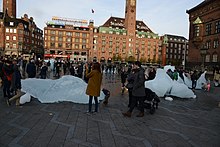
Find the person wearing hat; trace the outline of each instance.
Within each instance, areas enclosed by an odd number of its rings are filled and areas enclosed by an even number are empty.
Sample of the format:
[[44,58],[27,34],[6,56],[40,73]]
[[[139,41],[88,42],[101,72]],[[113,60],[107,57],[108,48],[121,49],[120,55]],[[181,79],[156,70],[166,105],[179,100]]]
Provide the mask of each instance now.
[[141,62],[137,61],[134,64],[133,69],[134,73],[134,77],[132,93],[132,100],[131,105],[128,111],[123,113],[122,114],[126,117],[131,117],[131,114],[136,105],[137,101],[139,102],[139,109],[140,111],[138,115],[136,116],[139,117],[143,117],[144,115],[144,98],[146,94],[145,93],[145,79],[144,70],[141,66]]

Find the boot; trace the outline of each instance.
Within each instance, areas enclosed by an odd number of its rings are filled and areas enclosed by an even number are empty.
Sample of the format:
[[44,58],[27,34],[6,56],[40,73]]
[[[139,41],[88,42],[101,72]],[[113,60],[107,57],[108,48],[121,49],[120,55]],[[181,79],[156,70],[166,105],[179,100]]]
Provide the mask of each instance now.
[[136,117],[143,117],[144,116],[144,112],[140,112]]
[[131,117],[131,112],[128,111],[123,113],[122,112],[123,116],[127,117]]

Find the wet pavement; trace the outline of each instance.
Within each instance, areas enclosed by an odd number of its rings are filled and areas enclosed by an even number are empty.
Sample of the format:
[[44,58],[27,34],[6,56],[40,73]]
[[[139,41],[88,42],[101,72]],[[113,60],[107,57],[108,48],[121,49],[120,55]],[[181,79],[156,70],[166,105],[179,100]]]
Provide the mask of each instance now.
[[88,107],[87,105],[78,104],[67,102],[48,104],[42,104],[33,98],[31,102],[17,108],[14,104],[8,107],[5,102],[2,96],[2,88],[0,94],[0,147],[8,146],[13,147],[28,147],[33,146],[40,147],[44,146],[59,147],[115,147],[161,147],[172,147],[181,146],[186,147],[190,146],[199,147],[206,147],[211,146],[216,147],[220,146],[220,108],[217,106],[220,101],[220,87],[212,87],[211,91],[207,92],[200,90],[196,90],[197,99],[180,99],[176,98],[172,101],[165,101],[162,97],[158,108],[152,116],[147,108],[143,118],[137,118],[138,110],[135,109],[131,118],[123,117],[121,113],[127,110],[128,96],[128,92],[121,96],[120,79],[116,76],[104,76],[103,88],[107,88],[112,92],[107,106],[100,105],[99,113],[88,115],[85,113]]

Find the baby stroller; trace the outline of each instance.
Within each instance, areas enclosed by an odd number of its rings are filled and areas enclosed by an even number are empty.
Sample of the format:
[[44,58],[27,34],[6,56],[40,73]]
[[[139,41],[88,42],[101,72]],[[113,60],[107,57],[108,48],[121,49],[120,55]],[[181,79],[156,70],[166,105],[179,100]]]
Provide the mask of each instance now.
[[145,92],[146,94],[144,102],[144,108],[149,109],[150,109],[149,113],[152,114],[154,114],[156,109],[158,109],[158,104],[160,101],[159,97],[157,96],[155,92],[154,92],[148,88],[145,88]]

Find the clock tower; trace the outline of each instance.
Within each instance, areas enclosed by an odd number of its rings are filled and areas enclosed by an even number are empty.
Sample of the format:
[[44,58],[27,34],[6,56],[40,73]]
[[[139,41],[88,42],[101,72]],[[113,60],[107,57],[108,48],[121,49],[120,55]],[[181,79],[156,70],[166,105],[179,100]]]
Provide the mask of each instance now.
[[126,0],[125,15],[125,27],[127,30],[128,35],[131,36],[135,36],[136,26],[136,0]]
[[7,9],[7,13],[9,17],[16,18],[16,0],[3,0],[3,11],[5,14]]

